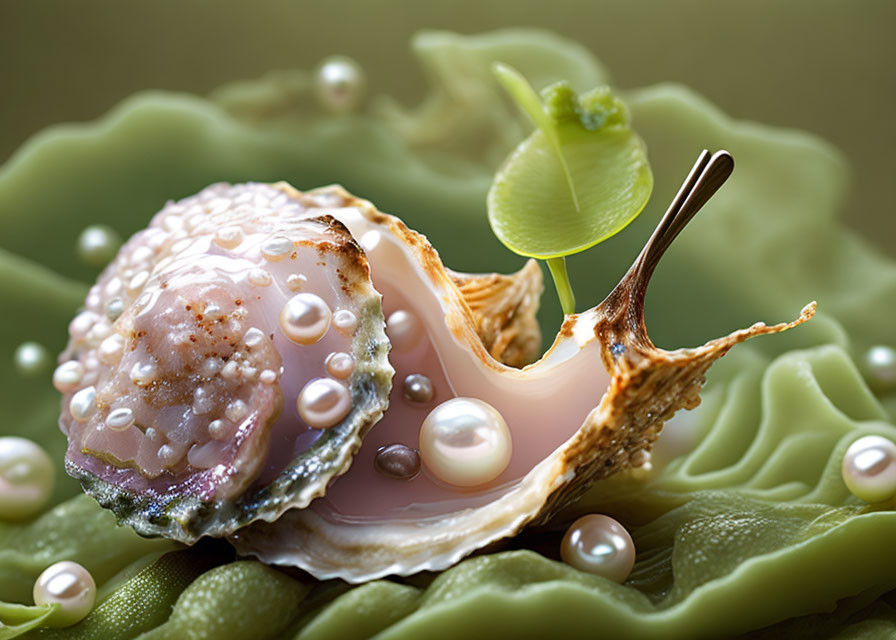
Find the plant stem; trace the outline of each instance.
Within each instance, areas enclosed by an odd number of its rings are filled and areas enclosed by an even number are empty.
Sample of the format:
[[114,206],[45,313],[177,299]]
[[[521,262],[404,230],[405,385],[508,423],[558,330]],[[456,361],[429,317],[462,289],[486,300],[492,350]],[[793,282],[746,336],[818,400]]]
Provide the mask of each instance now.
[[564,315],[569,315],[575,313],[575,298],[568,278],[565,257],[551,258],[546,261],[554,282]]

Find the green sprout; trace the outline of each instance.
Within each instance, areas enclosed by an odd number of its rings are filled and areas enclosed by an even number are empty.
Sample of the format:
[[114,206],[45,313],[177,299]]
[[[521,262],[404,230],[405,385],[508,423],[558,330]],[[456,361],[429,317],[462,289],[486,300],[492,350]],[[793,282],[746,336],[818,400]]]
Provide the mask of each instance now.
[[607,87],[601,87],[579,96],[565,83],[550,85],[539,95],[520,73],[507,65],[497,63],[492,67],[496,77],[517,104],[534,122],[536,130],[513,151],[496,175],[487,198],[489,222],[498,239],[514,253],[547,261],[565,315],[575,313],[575,298],[567,275],[566,257],[589,248],[616,234],[638,216],[650,198],[653,182],[644,143],[632,129],[627,108]]

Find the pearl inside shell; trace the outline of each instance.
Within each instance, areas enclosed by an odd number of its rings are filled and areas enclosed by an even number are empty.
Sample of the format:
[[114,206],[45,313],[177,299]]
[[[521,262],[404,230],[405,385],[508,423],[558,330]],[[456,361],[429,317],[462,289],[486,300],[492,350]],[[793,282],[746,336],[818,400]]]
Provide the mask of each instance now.
[[873,435],[860,438],[851,444],[844,457],[841,470],[844,481],[851,492],[859,498],[870,503],[883,502],[896,496],[896,444],[884,437]]
[[320,340],[326,333],[329,328],[332,317],[331,310],[325,301],[317,295],[309,293],[300,293],[289,300],[283,307],[280,314],[280,325],[284,335],[293,342],[305,345],[312,344]]
[[297,401],[297,406],[299,414],[309,427],[320,429],[330,427],[340,422],[351,410],[351,398],[347,388],[342,384],[331,379],[319,378],[308,383],[301,392]]
[[591,514],[580,518],[571,525],[561,542],[561,558],[568,564],[582,571],[602,576],[618,583],[624,582],[631,572],[635,559],[635,548],[631,536],[619,522],[605,515]]
[[93,608],[96,596],[96,584],[90,573],[82,565],[69,561],[63,561],[50,566],[39,576],[33,587],[33,597],[36,605],[59,604],[59,609],[46,621],[49,626],[65,627],[73,625],[88,615]]
[[39,445],[25,438],[9,436],[0,438],[0,520],[19,520],[28,519],[40,513],[53,492],[55,471],[50,457]]
[[432,410],[423,422],[420,433],[420,455],[428,470],[439,479],[452,485],[464,487],[472,487],[492,481],[500,475],[509,464],[512,452],[511,435],[503,417],[494,407],[478,399],[460,397],[446,401]]

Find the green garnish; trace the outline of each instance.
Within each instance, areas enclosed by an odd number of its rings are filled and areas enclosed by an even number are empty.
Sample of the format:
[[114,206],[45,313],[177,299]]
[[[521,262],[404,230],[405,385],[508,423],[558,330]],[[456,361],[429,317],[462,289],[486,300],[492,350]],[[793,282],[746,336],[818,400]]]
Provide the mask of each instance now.
[[507,65],[497,63],[492,67],[496,77],[519,106],[535,122],[536,130],[513,151],[495,177],[487,198],[489,223],[498,239],[514,253],[547,261],[565,314],[575,313],[575,299],[567,275],[565,257],[589,248],[619,232],[641,212],[649,199],[653,183],[644,143],[631,128],[627,107],[605,86],[579,96],[566,83],[557,83],[546,88],[540,97],[521,74]]

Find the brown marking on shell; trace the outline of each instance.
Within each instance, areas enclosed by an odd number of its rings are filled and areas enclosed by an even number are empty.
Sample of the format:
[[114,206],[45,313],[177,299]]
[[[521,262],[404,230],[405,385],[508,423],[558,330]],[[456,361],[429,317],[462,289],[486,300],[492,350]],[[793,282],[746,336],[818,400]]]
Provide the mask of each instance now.
[[521,367],[536,360],[541,350],[541,331],[536,316],[543,287],[542,273],[536,261],[530,259],[520,271],[507,275],[494,273],[486,274],[467,274],[447,270],[470,309],[477,331],[484,346],[495,360],[514,367]]

